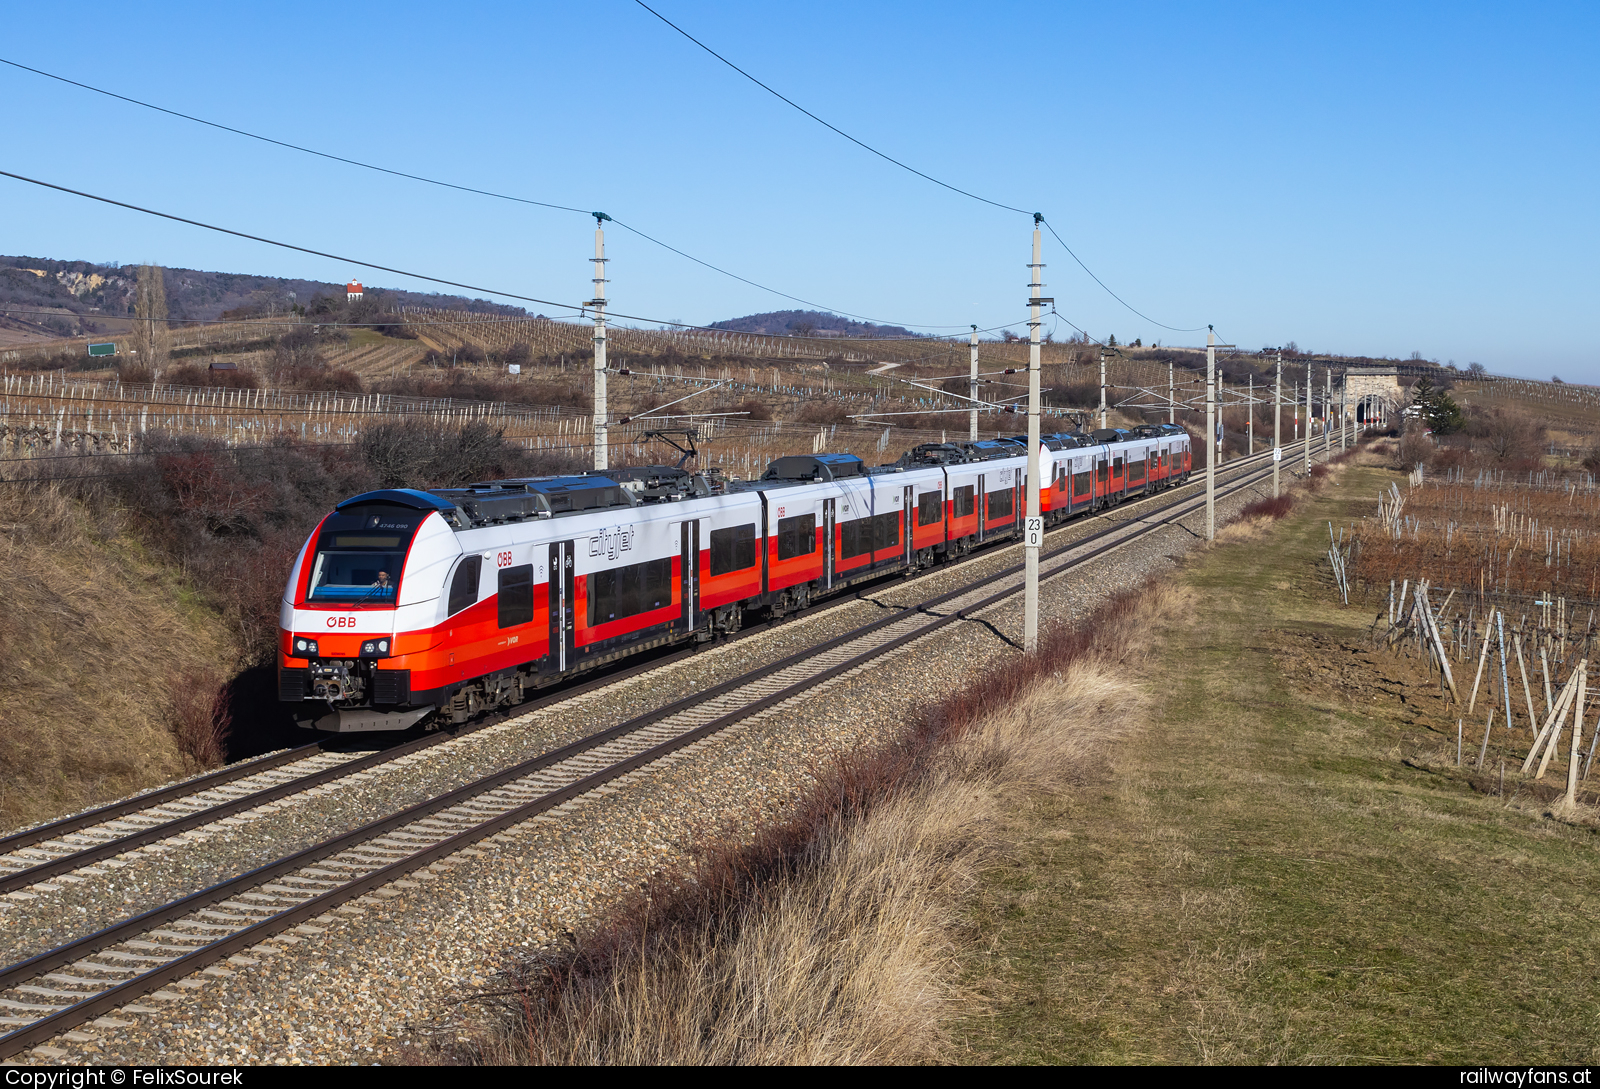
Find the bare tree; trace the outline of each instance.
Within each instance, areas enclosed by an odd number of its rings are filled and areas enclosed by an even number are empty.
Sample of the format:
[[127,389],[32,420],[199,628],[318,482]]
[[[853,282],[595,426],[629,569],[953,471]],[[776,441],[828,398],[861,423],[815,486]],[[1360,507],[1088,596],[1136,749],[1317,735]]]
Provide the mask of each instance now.
[[139,268],[131,337],[134,350],[137,354],[136,367],[141,370],[148,370],[152,383],[158,380],[160,371],[166,362],[170,343],[163,271],[159,266],[144,265]]

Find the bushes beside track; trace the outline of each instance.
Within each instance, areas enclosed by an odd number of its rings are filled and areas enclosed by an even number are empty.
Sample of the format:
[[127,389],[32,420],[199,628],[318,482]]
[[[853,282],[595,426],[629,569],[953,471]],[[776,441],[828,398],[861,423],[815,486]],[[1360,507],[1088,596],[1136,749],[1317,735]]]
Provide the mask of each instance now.
[[1081,625],[1047,630],[1036,655],[999,658],[979,679],[916,713],[901,734],[883,746],[844,756],[818,770],[818,781],[787,821],[755,830],[740,829],[702,853],[692,871],[658,878],[567,952],[514,956],[503,1004],[507,1032],[464,1058],[514,1063],[741,1064],[901,1063],[939,1058],[943,1020],[955,995],[948,969],[948,935],[962,898],[995,849],[991,836],[1005,813],[1035,792],[1060,789],[1083,778],[1107,742],[1132,729],[1144,699],[1128,678],[1125,662],[1145,651],[1149,624],[1178,603],[1167,591],[1153,585],[1112,597]]
[[[282,590],[293,558],[319,520],[345,497],[381,487],[454,485],[497,475],[568,471],[577,466],[563,454],[531,454],[482,423],[455,428],[407,421],[370,428],[351,445],[319,445],[286,438],[259,446],[228,446],[209,440],[151,435],[129,455],[80,454],[9,462],[5,487],[13,510],[7,574],[9,584],[42,587],[75,562],[83,565],[87,605],[70,607],[72,632],[61,632],[62,606],[13,609],[0,625],[0,654],[35,646],[52,659],[52,672],[74,697],[46,696],[0,754],[0,776],[12,778],[10,791],[0,787],[0,821],[46,815],[160,782],[183,766],[209,766],[306,739],[275,700],[276,623]],[[82,717],[93,717],[93,694],[126,683],[138,677],[138,704],[104,727],[134,737],[151,725],[167,733],[166,755],[116,760],[116,772],[85,756],[30,766],[29,747],[56,748],[45,736],[83,738]],[[118,556],[148,573],[132,581],[125,570],[108,573]],[[106,608],[94,606],[101,582],[117,584]],[[117,745],[92,741],[83,748],[119,751]],[[139,630],[152,622],[166,626],[159,635]],[[43,649],[66,641],[59,653]]]

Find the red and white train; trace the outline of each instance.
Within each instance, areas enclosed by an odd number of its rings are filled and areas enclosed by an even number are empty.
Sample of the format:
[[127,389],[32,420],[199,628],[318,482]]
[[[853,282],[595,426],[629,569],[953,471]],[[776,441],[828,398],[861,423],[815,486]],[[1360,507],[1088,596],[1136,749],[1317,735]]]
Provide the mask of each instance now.
[[[485,708],[521,702],[529,690],[648,648],[738,631],[747,616],[783,616],[855,583],[952,559],[991,540],[1019,537],[1025,510],[1026,438],[919,446],[891,465],[871,468],[849,453],[779,457],[759,480],[723,481],[665,466],[489,482],[456,489],[374,491],[347,499],[322,521],[303,547],[289,574],[280,613],[279,699],[293,704],[302,725],[338,732],[405,729],[431,715],[460,723]],[[1041,441],[1040,508],[1048,525],[1187,480],[1193,462],[1189,435],[1178,426],[1045,436]]]

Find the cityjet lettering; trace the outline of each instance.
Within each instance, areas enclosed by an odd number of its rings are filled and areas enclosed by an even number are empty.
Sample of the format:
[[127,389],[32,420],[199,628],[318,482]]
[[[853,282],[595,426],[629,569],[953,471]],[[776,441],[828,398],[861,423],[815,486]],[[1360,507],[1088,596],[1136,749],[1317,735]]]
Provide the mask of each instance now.
[[597,535],[590,537],[588,553],[590,557],[604,557],[614,561],[621,552],[631,551],[636,529],[632,527],[617,527],[611,529],[603,530]]

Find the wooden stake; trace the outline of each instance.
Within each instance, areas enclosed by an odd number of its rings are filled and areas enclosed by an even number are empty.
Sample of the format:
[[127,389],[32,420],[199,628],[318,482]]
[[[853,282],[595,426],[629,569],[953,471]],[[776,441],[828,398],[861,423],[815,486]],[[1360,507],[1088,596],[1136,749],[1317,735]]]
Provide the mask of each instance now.
[[1487,720],[1480,751],[1480,755],[1476,767],[1481,770],[1483,762],[1486,756],[1487,747],[1491,731],[1494,714],[1494,707],[1491,706]]
[[1484,669],[1491,642],[1489,633],[1492,628],[1493,613],[1492,610],[1486,625],[1486,633],[1481,647],[1477,669],[1467,712],[1470,716],[1472,712],[1481,679],[1483,675]]
[[1441,635],[1426,596],[1426,585],[1417,588],[1418,603],[1422,607],[1424,623],[1432,638],[1432,642],[1437,654],[1438,661],[1453,699],[1459,706],[1459,695],[1448,660]]
[[1532,767],[1535,760],[1548,741],[1553,744],[1554,736],[1559,736],[1559,721],[1563,718],[1571,695],[1575,693],[1576,673],[1561,690],[1545,723],[1538,731],[1528,754],[1521,769],[1521,774],[1527,774]]
[[1514,647],[1524,689],[1528,715],[1530,723],[1537,720],[1525,666],[1520,635],[1514,635]]
[[1586,661],[1579,666],[1579,680],[1576,701],[1574,724],[1570,747],[1566,799],[1568,805],[1575,805],[1579,762],[1586,692]]
[[1576,670],[1566,690],[1574,694],[1565,697],[1561,702],[1561,710],[1553,730],[1545,746],[1542,758],[1535,779],[1542,779],[1557,748],[1575,693],[1575,685],[1581,675],[1581,670]]

